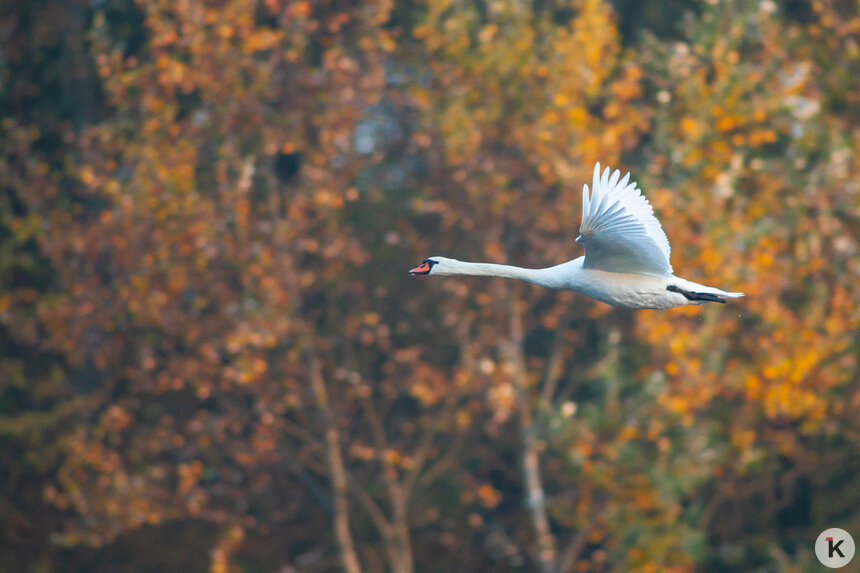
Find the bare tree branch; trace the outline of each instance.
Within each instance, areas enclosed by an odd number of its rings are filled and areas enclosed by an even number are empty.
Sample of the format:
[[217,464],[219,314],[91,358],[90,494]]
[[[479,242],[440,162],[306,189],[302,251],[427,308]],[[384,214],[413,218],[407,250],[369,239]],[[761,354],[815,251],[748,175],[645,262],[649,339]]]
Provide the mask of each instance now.
[[350,491],[367,513],[371,520],[384,538],[390,538],[392,535],[392,528],[390,523],[384,513],[379,506],[351,475],[347,474]]
[[460,432],[454,437],[454,442],[445,455],[441,457],[421,475],[419,482],[422,487],[427,487],[441,475],[446,471],[457,463],[457,459],[460,451],[465,442],[467,432]]
[[[438,426],[431,420],[425,427],[425,429],[413,454],[413,465],[407,473],[403,480],[403,485],[406,495],[410,495],[416,480],[426,461],[427,456],[432,445],[433,440],[438,432]],[[436,423],[441,424],[450,419],[456,406],[457,400],[460,396],[455,392],[449,392],[446,396],[441,412],[432,418],[440,420]]]
[[383,469],[383,476],[392,512],[392,516],[389,522],[391,535],[383,538],[392,569],[396,573],[411,573],[414,567],[409,536],[409,527],[406,507],[408,499],[403,486],[397,479],[397,471],[387,453],[388,444],[382,419],[374,409],[369,399],[365,398],[362,402],[363,409],[370,424],[373,437]]
[[588,536],[591,532],[596,524],[596,520],[592,519],[588,524],[583,527],[574,535],[566,546],[562,554],[558,569],[559,573],[567,573],[572,571],[587,542]]
[[549,410],[552,404],[552,399],[557,388],[563,364],[564,334],[567,330],[566,327],[573,313],[573,305],[568,305],[559,322],[559,326],[556,330],[549,356],[543,380],[541,384],[541,406]]

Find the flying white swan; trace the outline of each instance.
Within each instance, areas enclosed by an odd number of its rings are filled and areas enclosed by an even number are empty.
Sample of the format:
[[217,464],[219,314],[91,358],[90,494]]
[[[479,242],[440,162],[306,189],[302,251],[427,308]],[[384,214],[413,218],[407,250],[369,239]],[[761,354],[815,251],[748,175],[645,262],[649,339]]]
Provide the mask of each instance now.
[[438,256],[426,259],[417,267],[408,271],[413,275],[458,275],[507,277],[526,281],[549,288],[573,290],[614,306],[635,309],[645,308],[664,309],[707,302],[726,303],[725,298],[742,297],[743,293],[728,292],[712,287],[702,285],[674,276],[670,261],[670,244],[650,205],[634,182],[629,182],[629,173],[622,179],[618,170],[611,173],[608,167],[601,174],[599,162],[594,169],[591,195],[586,183],[583,190],[583,216],[577,241],[585,247],[585,256],[549,268],[531,269],[499,264],[466,262]]

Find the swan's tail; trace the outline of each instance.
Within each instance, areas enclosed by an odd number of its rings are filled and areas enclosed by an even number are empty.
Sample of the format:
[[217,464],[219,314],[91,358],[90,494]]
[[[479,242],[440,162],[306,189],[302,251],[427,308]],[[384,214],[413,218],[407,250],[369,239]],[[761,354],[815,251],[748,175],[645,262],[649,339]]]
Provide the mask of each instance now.
[[729,292],[719,289],[702,285],[681,279],[676,279],[673,283],[667,286],[668,291],[680,293],[694,304],[701,304],[705,302],[711,302],[726,303],[726,298],[736,298],[743,297],[745,293],[735,292]]
[[732,292],[720,291],[720,296],[723,296],[729,298],[738,298],[743,297],[746,295],[744,293],[740,292]]

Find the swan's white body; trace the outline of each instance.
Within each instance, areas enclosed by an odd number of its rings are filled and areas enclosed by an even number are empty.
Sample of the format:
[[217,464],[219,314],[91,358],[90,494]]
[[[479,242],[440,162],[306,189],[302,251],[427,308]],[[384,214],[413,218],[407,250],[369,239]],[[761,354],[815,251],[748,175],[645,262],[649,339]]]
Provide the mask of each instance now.
[[651,207],[634,182],[628,184],[629,173],[621,180],[619,170],[611,174],[608,167],[601,175],[599,162],[595,167],[591,195],[586,184],[583,191],[583,219],[577,241],[585,246],[585,256],[548,268],[532,269],[488,263],[471,263],[443,257],[431,257],[409,272],[413,274],[491,276],[519,279],[549,288],[573,290],[614,306],[637,309],[643,308],[664,309],[706,302],[725,302],[724,297],[735,298],[744,295],[702,285],[674,276],[669,260],[670,248],[667,238]]

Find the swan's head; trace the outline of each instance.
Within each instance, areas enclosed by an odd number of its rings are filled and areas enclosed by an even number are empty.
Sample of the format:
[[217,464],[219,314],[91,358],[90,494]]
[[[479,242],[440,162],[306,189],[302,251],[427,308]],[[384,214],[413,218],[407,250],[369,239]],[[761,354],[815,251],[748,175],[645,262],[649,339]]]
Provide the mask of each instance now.
[[452,271],[455,264],[459,262],[452,259],[447,259],[444,257],[431,257],[428,259],[424,259],[420,265],[409,271],[410,275],[443,275],[450,274],[446,271]]
[[409,273],[414,276],[415,275],[428,275],[432,273],[434,269],[439,263],[438,259],[433,258],[429,258],[422,261],[420,265],[410,270]]

